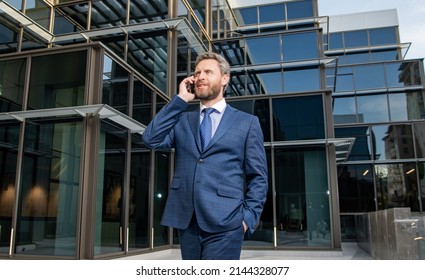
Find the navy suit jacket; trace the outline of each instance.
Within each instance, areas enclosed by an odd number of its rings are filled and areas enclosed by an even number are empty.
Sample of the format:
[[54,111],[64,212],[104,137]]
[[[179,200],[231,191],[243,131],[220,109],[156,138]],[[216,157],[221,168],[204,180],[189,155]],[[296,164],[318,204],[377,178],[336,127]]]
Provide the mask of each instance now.
[[206,149],[202,152],[199,130],[200,119],[198,110],[191,112],[186,112],[188,104],[176,95],[169,103],[160,110],[148,126],[143,134],[144,143],[150,148],[159,150],[175,148],[175,169],[162,219],[160,224],[180,229],[187,228],[194,212],[200,227],[203,231],[214,233],[234,229],[242,226],[242,220],[246,223],[251,233],[256,229],[265,203],[268,185],[267,164],[264,147],[262,131],[257,117],[241,111],[227,105],[218,128]]

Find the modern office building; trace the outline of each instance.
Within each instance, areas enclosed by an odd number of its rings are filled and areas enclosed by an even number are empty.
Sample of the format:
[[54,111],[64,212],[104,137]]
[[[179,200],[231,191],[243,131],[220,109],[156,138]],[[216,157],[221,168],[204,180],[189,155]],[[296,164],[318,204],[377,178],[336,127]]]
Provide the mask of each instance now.
[[[422,59],[404,60],[407,45],[400,42],[396,9],[332,17],[318,14],[319,0],[268,1],[252,6],[241,5],[241,1],[219,0],[0,0],[0,258],[95,259],[116,257],[178,247],[179,241],[175,230],[159,224],[173,170],[173,151],[151,151],[144,147],[140,137],[146,125],[176,92],[178,83],[191,73],[196,55],[209,49],[223,54],[231,64],[231,82],[226,92],[226,100],[230,105],[260,117],[268,159],[269,189],[265,207],[258,230],[244,241],[244,247],[266,250],[340,250],[342,241],[356,241],[358,234],[357,216],[370,212],[396,207],[408,207],[412,212],[422,213],[425,200],[425,133],[424,72]],[[194,101],[189,110],[195,109],[198,104]]]

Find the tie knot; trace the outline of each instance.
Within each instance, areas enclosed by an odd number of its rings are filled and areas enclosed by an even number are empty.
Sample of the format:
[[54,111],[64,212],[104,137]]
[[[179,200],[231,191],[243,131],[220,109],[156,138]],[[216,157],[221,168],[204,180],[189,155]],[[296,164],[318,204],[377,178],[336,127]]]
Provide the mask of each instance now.
[[208,117],[209,115],[215,111],[215,109],[213,108],[205,108],[202,110],[204,113],[204,117]]

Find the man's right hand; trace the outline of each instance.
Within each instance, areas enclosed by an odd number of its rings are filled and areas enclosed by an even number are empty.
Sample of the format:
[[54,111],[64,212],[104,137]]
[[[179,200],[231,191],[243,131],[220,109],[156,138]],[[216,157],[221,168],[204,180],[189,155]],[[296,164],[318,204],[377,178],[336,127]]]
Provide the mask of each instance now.
[[179,91],[178,96],[184,100],[184,101],[189,102],[195,99],[196,95],[195,96],[195,92],[190,92],[188,89],[189,85],[191,85],[195,83],[195,79],[194,76],[189,76],[182,81],[179,86]]

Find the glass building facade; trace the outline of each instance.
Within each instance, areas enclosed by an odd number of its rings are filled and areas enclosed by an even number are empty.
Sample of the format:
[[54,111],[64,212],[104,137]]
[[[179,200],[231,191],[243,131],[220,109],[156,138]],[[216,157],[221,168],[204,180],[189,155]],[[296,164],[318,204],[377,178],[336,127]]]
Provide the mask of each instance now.
[[[196,55],[208,49],[221,53],[231,64],[231,81],[226,91],[226,100],[231,106],[258,116],[263,132],[269,172],[269,192],[258,230],[244,241],[244,248],[264,249],[339,250],[343,241],[356,241],[356,215],[394,207],[410,207],[412,212],[422,212],[425,200],[424,155],[425,132],[424,79],[422,59],[403,60],[404,45],[400,42],[395,11],[374,12],[384,20],[363,25],[368,14],[355,15],[348,25],[340,25],[337,17],[318,16],[318,0],[299,0],[240,7],[223,0],[136,1],[132,0],[32,0],[0,0],[0,258],[94,259],[146,253],[179,246],[176,230],[161,226],[160,221],[173,171],[174,151],[153,151],[146,149],[141,140],[144,128],[154,116],[174,95],[181,80],[192,73]],[[188,110],[198,107],[195,101]]]

